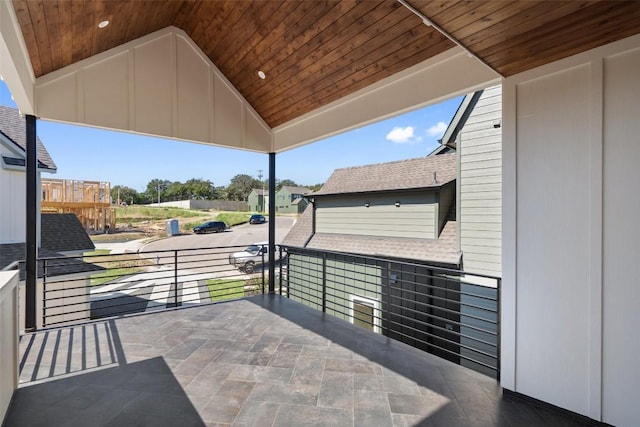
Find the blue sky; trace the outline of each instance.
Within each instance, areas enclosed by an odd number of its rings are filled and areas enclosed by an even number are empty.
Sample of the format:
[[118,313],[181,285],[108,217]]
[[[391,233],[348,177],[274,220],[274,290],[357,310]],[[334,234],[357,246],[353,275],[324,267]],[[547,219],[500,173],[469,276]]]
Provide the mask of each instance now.
[[[261,168],[264,176],[268,176],[268,155],[198,144],[44,121],[40,120],[37,125],[38,134],[57,165],[58,173],[49,177],[69,179],[107,181],[113,186],[122,184],[142,192],[150,180],[156,178],[183,182],[191,178],[209,179],[217,186],[227,185],[232,177],[238,174],[248,174],[256,177]],[[336,168],[421,157],[433,150],[462,99],[458,97],[439,104],[389,119],[279,154],[276,158],[277,179],[290,179],[302,185],[310,185],[324,182]],[[5,83],[0,81],[0,104],[15,107]]]

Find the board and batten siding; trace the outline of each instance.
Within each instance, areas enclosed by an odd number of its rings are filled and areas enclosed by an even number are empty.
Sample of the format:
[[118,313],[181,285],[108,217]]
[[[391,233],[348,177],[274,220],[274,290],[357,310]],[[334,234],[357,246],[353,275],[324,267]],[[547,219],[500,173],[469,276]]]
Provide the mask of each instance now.
[[501,127],[502,111],[502,90],[501,85],[485,89],[461,131],[457,144],[459,156],[459,202],[458,206],[460,245],[463,255],[464,270],[473,273],[501,276],[502,270],[501,266],[502,200],[501,190],[502,180],[502,131]]
[[[342,197],[316,198],[316,232],[373,236],[392,237],[425,238],[432,239],[437,237],[437,200],[435,192],[427,193],[399,193],[392,195],[377,195]],[[401,204],[396,208],[396,202]]]

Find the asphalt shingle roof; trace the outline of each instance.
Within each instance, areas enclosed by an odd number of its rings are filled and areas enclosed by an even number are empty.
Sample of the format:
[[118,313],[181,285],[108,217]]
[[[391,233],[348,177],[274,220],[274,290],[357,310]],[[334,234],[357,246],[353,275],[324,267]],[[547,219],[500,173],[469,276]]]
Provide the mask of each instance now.
[[288,246],[304,247],[311,236],[312,232],[313,210],[313,206],[309,204],[300,217],[285,237],[282,242],[283,245]]
[[[85,262],[78,258],[68,257],[64,257],[60,254],[47,249],[42,248],[38,250],[38,256],[40,259],[45,258],[56,258],[47,261],[47,276],[59,276],[69,274],[95,272],[104,270],[104,268],[91,263]],[[12,243],[10,244],[0,244],[0,270],[6,267],[14,261],[24,261],[26,248],[25,243]],[[25,262],[20,262],[20,280],[25,280]],[[38,261],[37,272],[37,277],[43,278],[43,263]]]
[[[11,140],[22,152],[26,153],[26,126],[25,119],[21,117],[18,110],[14,108],[4,106],[0,106],[0,133]],[[39,163],[39,167],[54,171],[58,168],[38,136],[36,141],[37,147],[37,158]]]
[[294,194],[299,194],[304,195],[310,193],[311,191],[310,189],[305,187],[291,186],[283,186],[282,188],[286,189],[289,193]]
[[339,169],[335,170],[324,185],[319,191],[312,193],[313,196],[340,194],[402,190],[425,188],[438,188],[456,179],[456,153],[442,154],[442,155],[377,164]]
[[50,213],[45,213],[41,215],[41,247],[56,252],[79,251],[87,251],[94,250],[95,247],[76,215],[71,213],[64,213],[60,214]]

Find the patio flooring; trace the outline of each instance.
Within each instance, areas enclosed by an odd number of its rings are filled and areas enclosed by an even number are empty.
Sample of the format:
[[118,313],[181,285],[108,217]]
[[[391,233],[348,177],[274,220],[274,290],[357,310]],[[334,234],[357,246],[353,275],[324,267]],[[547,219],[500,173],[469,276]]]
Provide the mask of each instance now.
[[20,387],[14,395],[4,426],[360,426],[577,426],[579,422],[554,411],[504,397],[495,380],[276,295],[260,295],[242,300],[95,322],[29,334],[21,338]]

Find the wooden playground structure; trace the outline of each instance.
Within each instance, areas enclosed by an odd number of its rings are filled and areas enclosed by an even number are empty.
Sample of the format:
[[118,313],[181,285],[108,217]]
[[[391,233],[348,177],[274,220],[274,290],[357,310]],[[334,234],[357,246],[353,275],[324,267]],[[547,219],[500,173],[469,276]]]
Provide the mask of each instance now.
[[74,213],[87,231],[104,232],[116,229],[116,217],[115,208],[110,205],[110,183],[106,182],[76,180],[54,179],[48,179],[42,178],[41,183],[42,200],[41,205],[41,211],[51,213]]

